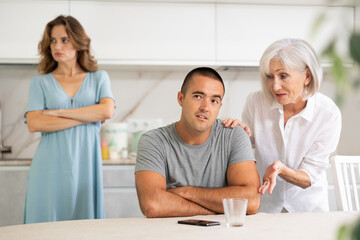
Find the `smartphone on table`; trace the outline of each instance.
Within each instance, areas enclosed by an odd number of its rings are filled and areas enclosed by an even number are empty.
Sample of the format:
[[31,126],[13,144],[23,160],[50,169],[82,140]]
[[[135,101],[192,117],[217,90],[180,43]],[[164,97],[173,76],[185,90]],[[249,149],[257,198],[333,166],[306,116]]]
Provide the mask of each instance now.
[[195,219],[190,219],[186,220],[179,220],[178,223],[181,224],[185,224],[201,226],[211,226],[220,225],[220,222],[216,221],[201,220]]

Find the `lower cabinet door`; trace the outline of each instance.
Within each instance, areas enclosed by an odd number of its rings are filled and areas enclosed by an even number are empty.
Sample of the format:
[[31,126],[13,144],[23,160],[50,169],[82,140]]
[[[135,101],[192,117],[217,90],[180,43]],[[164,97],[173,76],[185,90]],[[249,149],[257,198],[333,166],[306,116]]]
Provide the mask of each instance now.
[[105,188],[104,191],[105,214],[105,218],[121,218],[140,217],[144,217],[140,209],[138,201],[137,193],[135,188]]
[[14,225],[18,225],[23,223],[25,200],[27,181],[28,172],[29,166],[0,166],[0,189],[1,193],[0,200],[0,227],[5,226]]

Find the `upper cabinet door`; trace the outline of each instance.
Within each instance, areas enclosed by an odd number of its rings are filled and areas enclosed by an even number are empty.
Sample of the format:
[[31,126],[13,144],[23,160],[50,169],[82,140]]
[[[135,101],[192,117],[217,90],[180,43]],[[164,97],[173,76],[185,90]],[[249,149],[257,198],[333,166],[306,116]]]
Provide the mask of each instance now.
[[1,31],[0,48],[0,63],[37,63],[39,58],[38,53],[38,44],[42,37],[46,24],[60,14],[68,15],[68,5],[67,1],[0,1],[0,27]]
[[[133,65],[173,65],[258,66],[261,55],[268,45],[281,38],[304,38],[319,52],[327,45],[329,40],[335,33],[346,42],[348,33],[354,28],[355,7],[332,7],[310,6],[281,5],[249,5],[236,3],[206,2],[179,1],[175,3],[161,1],[157,2],[105,1],[84,1],[80,0],[64,1],[52,1],[0,0],[0,27],[1,31],[0,50],[0,63],[38,63],[38,55],[37,46],[42,36],[46,23],[53,19],[59,14],[72,15],[78,19],[92,40],[92,50],[100,64]],[[311,35],[311,30],[315,24],[315,20],[323,12],[327,13],[324,26],[317,34]],[[346,50],[347,42],[337,46]]]
[[[217,53],[218,65],[247,66],[258,66],[262,54],[269,45],[275,41],[284,38],[301,38],[308,41],[318,53],[324,48],[331,37],[338,31],[344,31],[346,27],[353,30],[354,8],[350,7],[283,6],[255,5],[227,4],[222,5],[220,3],[217,7]],[[326,15],[324,27],[314,34],[311,33],[316,20],[322,13],[326,13]]]
[[215,4],[171,3],[147,3],[115,2],[71,1],[71,14],[81,22],[92,40],[92,46],[95,56],[99,63],[130,64],[140,65],[143,64],[177,65],[208,64],[214,64],[215,58]]

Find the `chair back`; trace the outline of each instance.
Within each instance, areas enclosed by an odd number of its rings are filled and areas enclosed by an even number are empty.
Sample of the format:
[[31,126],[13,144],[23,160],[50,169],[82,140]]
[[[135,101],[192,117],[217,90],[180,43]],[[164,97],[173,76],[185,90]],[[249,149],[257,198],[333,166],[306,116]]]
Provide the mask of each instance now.
[[360,156],[346,156],[336,155],[331,158],[331,163],[332,171],[334,179],[335,192],[337,205],[337,210],[348,211],[360,210],[359,201],[358,189],[358,185],[360,182]]

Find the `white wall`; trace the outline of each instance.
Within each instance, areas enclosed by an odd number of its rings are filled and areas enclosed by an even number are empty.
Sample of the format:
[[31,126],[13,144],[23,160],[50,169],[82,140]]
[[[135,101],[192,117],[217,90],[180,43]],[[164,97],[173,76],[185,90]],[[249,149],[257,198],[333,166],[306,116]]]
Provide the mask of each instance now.
[[[116,100],[117,107],[113,120],[114,122],[125,121],[130,118],[162,118],[164,125],[179,120],[181,110],[176,99],[177,93],[180,89],[184,77],[191,68],[182,70],[169,70],[139,71],[119,69],[115,67],[104,67],[110,75],[113,93]],[[38,142],[40,138],[40,134],[30,134],[27,130],[23,117],[27,102],[28,88],[32,77],[37,75],[36,66],[28,65],[0,65],[0,104],[2,112],[3,141],[4,145],[12,146],[13,153],[4,155],[8,158],[32,158]],[[222,109],[219,114],[220,118],[228,117],[241,118],[241,112],[247,96],[251,92],[260,90],[258,68],[241,68],[236,70],[224,71],[219,71],[225,80],[226,92]],[[343,118],[343,125],[341,137],[337,153],[347,155],[360,155],[360,148],[357,140],[360,133],[360,89],[349,91],[341,110]],[[330,97],[334,98],[334,85],[328,80],[329,76],[325,73],[325,79],[321,91]]]

